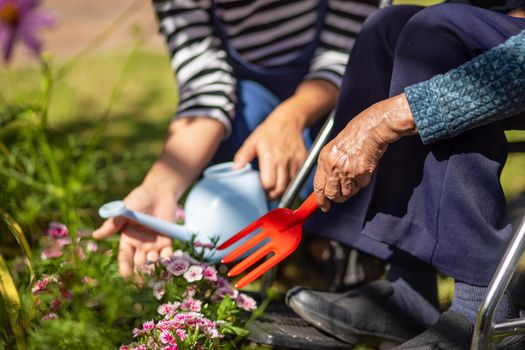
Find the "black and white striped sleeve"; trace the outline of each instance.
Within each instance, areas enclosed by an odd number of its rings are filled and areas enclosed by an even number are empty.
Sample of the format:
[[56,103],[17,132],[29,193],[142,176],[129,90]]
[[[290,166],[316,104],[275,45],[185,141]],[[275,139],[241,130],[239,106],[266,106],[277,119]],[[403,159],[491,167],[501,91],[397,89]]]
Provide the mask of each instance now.
[[232,68],[227,61],[226,52],[222,49],[220,39],[213,35],[208,9],[211,4],[209,0],[155,0],[154,5],[159,21],[160,31],[165,38],[171,57],[171,66],[175,72],[179,91],[179,103],[176,118],[199,116],[207,116],[218,120],[224,124],[227,130],[226,137],[231,132],[231,120],[234,116],[235,96],[235,79],[232,73]]
[[317,49],[311,64],[309,73],[305,79],[310,79],[319,78],[327,80],[339,87],[348,61],[350,51],[354,44],[357,35],[361,28],[366,17],[378,8],[375,0],[328,0],[328,5],[324,27],[320,36],[320,43]]

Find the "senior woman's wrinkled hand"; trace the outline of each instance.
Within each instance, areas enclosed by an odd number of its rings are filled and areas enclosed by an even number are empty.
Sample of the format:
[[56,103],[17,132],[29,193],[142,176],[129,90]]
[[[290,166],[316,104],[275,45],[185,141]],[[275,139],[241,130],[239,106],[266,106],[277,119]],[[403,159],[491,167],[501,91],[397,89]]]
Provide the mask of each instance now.
[[399,139],[400,137],[417,133],[412,114],[405,95],[401,94],[373,105],[352,119],[338,135],[323,148],[318,159],[318,165],[314,180],[314,191],[320,207],[325,212],[329,210],[331,201],[339,203],[345,201],[369,184],[372,175],[377,166],[379,160],[385,152],[389,144]]

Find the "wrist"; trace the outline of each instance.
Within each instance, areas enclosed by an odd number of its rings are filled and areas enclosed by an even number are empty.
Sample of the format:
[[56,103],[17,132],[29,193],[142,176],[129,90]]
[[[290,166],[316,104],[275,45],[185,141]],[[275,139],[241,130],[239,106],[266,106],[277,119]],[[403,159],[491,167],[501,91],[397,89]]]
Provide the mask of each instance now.
[[152,166],[144,178],[141,185],[151,191],[160,191],[169,193],[173,193],[175,197],[179,198],[184,190],[185,187],[180,176],[174,167],[170,165],[169,158],[162,154]]
[[417,134],[417,130],[413,116],[408,102],[404,93],[403,93],[389,99],[389,104],[388,111],[385,116],[388,126],[396,136],[392,142],[404,136],[413,135]]

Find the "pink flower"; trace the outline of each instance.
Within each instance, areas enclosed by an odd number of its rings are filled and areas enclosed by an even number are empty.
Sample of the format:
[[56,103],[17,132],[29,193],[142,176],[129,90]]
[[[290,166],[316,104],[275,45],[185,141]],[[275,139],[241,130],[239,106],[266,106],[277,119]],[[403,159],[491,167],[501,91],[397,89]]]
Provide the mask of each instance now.
[[71,301],[73,297],[73,294],[71,290],[64,290],[62,293],[62,297],[67,301]]
[[215,282],[217,281],[217,270],[212,266],[208,266],[204,268],[203,273],[204,278],[210,281]]
[[153,330],[155,328],[155,324],[153,320],[151,320],[143,323],[143,330],[147,332]]
[[77,247],[76,252],[77,252],[77,256],[78,256],[80,260],[85,260],[86,257],[84,252],[82,248],[81,247]]
[[175,214],[174,216],[175,222],[180,223],[181,223],[184,221],[185,217],[185,213],[184,209],[179,206],[177,206],[177,208],[175,210]]
[[182,341],[183,341],[187,338],[187,334],[185,330],[183,329],[177,329],[175,332],[178,338]]
[[184,274],[188,269],[189,265],[190,265],[188,261],[182,258],[180,258],[176,257],[176,258],[169,260],[166,264],[166,269],[171,273],[176,276],[180,276]]
[[184,295],[185,298],[191,298],[195,296],[197,291],[197,286],[193,285],[189,285],[185,290]]
[[119,350],[130,350],[129,346],[125,345],[121,345],[119,348]]
[[163,348],[165,349],[163,350],[178,350],[178,349],[177,345],[171,345]]
[[46,288],[50,281],[49,277],[45,276],[40,280],[36,281],[35,285],[32,289],[32,293],[35,294],[36,294],[42,291]]
[[97,243],[96,243],[92,241],[88,241],[86,248],[88,252],[96,252],[98,248],[98,247]]
[[97,279],[87,276],[83,276],[81,279],[81,283],[88,285],[91,287],[98,287],[99,284]]
[[208,337],[212,338],[216,338],[223,337],[215,327],[215,325],[213,325],[204,328],[204,331]]
[[157,312],[161,315],[163,315],[172,314],[176,312],[180,305],[180,302],[175,302],[173,303],[167,303],[163,304],[158,307]]
[[55,23],[53,16],[37,9],[39,2],[38,0],[0,0],[0,40],[2,43],[4,60],[7,61],[11,58],[13,47],[17,40],[22,40],[25,44],[34,54],[38,54],[41,50],[41,44],[36,35],[39,28],[50,27]]
[[[68,237],[69,233],[68,229],[64,224],[57,222],[51,222],[47,231],[48,235],[54,238],[64,238]],[[0,0],[1,1],[13,1],[11,0]]]
[[256,303],[254,299],[246,295],[247,294],[240,293],[236,299],[236,303],[238,307],[242,309],[247,311],[251,311],[257,308],[257,307]]
[[191,298],[183,300],[183,301],[180,306],[181,310],[186,311],[199,312],[201,309],[202,302],[200,300],[190,299]]
[[162,299],[162,298],[165,293],[165,285],[164,281],[158,281],[160,282],[156,282],[153,287],[153,293],[156,299],[158,300]]
[[160,335],[160,339],[163,344],[165,344],[176,345],[176,341],[173,335],[168,331],[162,331]]
[[211,243],[206,243],[198,241],[195,241],[193,245],[197,248],[206,248],[210,249],[213,248],[213,244]]
[[61,302],[59,299],[53,299],[55,300],[51,301],[50,305],[50,309],[54,311],[56,311],[60,308]]
[[195,265],[191,265],[188,269],[183,275],[186,280],[190,283],[201,280],[203,276],[203,271],[202,267]]
[[144,334],[145,332],[142,330],[138,328],[135,328],[132,330],[133,338],[136,338]]
[[60,249],[53,247],[45,249],[41,252],[41,259],[43,260],[56,258],[62,256],[63,253],[62,252]]
[[45,321],[50,320],[54,320],[58,319],[58,315],[55,313],[50,313],[48,314],[43,316],[42,319],[43,320]]

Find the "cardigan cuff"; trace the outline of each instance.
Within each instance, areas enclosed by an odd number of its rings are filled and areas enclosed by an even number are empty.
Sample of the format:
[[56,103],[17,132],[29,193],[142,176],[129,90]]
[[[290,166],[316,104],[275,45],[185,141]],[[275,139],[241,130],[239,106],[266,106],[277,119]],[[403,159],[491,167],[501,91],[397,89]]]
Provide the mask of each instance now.
[[450,136],[450,134],[445,121],[438,104],[434,97],[429,81],[410,86],[405,88],[405,93],[417,128],[420,136],[424,144],[428,144]]

